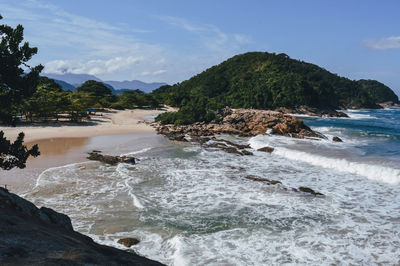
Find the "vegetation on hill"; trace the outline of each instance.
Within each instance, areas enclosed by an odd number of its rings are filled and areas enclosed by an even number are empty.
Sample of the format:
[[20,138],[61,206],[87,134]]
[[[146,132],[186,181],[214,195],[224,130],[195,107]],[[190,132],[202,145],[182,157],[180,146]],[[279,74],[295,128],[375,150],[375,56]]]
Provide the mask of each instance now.
[[218,117],[218,110],[226,106],[237,108],[274,109],[280,107],[295,107],[303,105],[323,109],[360,108],[377,108],[376,102],[390,101],[398,102],[398,98],[388,87],[376,81],[368,81],[364,80],[354,81],[334,74],[316,65],[289,58],[286,54],[278,54],[263,52],[251,52],[235,56],[218,65],[214,66],[184,82],[169,86],[163,86],[153,92],[154,96],[163,103],[180,108],[179,112],[162,114],[156,119],[164,123],[187,124],[197,121],[209,121]]
[[100,82],[93,80],[88,80],[80,86],[76,88],[76,91],[79,92],[90,93],[94,96],[101,97],[107,96],[112,94],[112,93],[111,89],[101,82]]
[[366,92],[375,102],[376,103],[381,103],[385,102],[390,101],[394,103],[398,103],[400,101],[399,100],[397,96],[390,88],[383,84],[375,80],[366,80],[362,79],[356,82],[358,83],[358,84],[362,90],[366,91]]

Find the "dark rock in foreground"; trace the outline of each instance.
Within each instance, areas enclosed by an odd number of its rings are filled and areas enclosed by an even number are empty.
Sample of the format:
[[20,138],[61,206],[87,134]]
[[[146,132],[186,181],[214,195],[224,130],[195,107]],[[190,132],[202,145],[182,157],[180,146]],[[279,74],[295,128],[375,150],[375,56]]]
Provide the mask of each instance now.
[[271,134],[299,138],[326,138],[325,136],[312,130],[302,122],[303,121],[293,116],[287,115],[281,112],[265,110],[241,109],[234,109],[229,112],[226,115],[220,123],[208,123],[201,122],[188,125],[163,125],[155,124],[158,133],[164,135],[172,140],[180,141],[185,139],[185,135],[196,136],[210,136],[216,134],[233,134],[241,136],[255,136],[261,134]]
[[6,189],[0,188],[0,265],[164,265],[162,264],[142,257],[133,253],[102,245],[96,243],[89,237],[79,233],[73,230],[69,217],[65,215],[48,208],[43,207],[39,209],[32,203],[14,194],[8,192]]
[[88,157],[86,159],[98,161],[108,164],[113,165],[117,165],[118,163],[122,163],[135,164],[136,162],[134,157],[122,156],[117,156],[103,155],[102,156],[101,151],[93,150],[94,151],[90,152]]

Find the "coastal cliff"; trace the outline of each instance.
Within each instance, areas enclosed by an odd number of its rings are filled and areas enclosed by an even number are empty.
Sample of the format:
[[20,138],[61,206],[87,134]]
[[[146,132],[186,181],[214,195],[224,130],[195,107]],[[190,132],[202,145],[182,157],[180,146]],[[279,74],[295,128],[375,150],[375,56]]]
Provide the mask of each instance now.
[[44,207],[38,208],[32,203],[16,195],[9,192],[5,188],[0,188],[0,265],[115,265],[164,265],[132,253],[96,243],[89,237],[74,231],[70,219],[67,215],[59,213],[49,208]]

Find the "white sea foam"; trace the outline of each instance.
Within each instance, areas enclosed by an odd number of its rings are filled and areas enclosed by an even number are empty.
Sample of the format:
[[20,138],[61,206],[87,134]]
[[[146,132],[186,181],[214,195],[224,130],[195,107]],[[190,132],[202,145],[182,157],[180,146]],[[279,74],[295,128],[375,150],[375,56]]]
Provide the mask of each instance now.
[[132,199],[133,205],[138,208],[143,210],[144,206],[143,205],[138,198],[133,192],[133,189],[132,184],[136,184],[141,183],[142,179],[134,175],[133,175],[132,171],[128,167],[131,165],[123,164],[118,164],[118,165],[115,170],[121,177],[123,181],[124,186],[127,190],[129,195]]
[[292,113],[288,113],[288,115],[299,117],[315,117],[317,116],[313,116],[305,114],[300,114]]
[[35,189],[41,184],[42,178],[44,175],[48,174],[53,171],[58,170],[64,169],[72,167],[76,167],[82,164],[84,164],[87,162],[81,162],[79,163],[75,163],[62,166],[49,168],[45,170],[40,174],[39,175],[36,181],[35,185],[33,189]]
[[376,119],[378,118],[369,114],[365,114],[369,111],[368,110],[352,109],[348,109],[343,111],[341,111],[345,113],[350,117],[348,118],[355,119]]
[[274,150],[274,154],[293,160],[308,163],[313,165],[336,170],[342,172],[346,172],[359,175],[364,176],[372,180],[382,181],[386,183],[393,184],[398,184],[400,181],[400,169],[396,169],[379,165],[375,165],[356,162],[352,162],[345,159],[331,158],[326,157],[312,154],[305,152],[288,149],[279,147]]
[[146,152],[152,149],[152,147],[149,147],[142,149],[138,151],[131,152],[119,155],[122,156],[127,156],[134,155]]
[[371,115],[367,114],[353,113],[347,113],[348,116],[352,119],[376,119],[378,118]]
[[182,237],[178,235],[177,235],[169,240],[168,239],[169,246],[170,244],[172,251],[173,249],[173,253],[171,257],[174,266],[183,266],[190,265],[186,259],[185,260],[185,256],[183,253],[184,247],[185,249],[185,244]]
[[143,209],[144,208],[143,204],[139,201],[138,197],[133,193],[133,189],[129,184],[127,180],[126,179],[125,184],[128,188],[128,193],[132,199],[133,205],[139,209]]
[[[76,166],[50,170],[43,174],[32,197],[42,202],[46,200],[46,206],[68,214],[74,223],[74,228],[94,238],[96,242],[122,248],[116,241],[123,237],[137,237],[142,242],[130,248],[137,253],[169,265],[269,265],[292,264],[312,265],[331,264],[398,264],[399,255],[397,230],[399,226],[398,213],[398,203],[400,199],[400,187],[372,181],[360,175],[360,171],[350,172],[345,167],[353,167],[347,161],[325,155],[321,156],[294,149],[299,146],[307,151],[320,146],[325,150],[335,146],[331,141],[312,141],[273,136],[258,136],[248,140],[253,148],[260,148],[267,145],[275,148],[273,155],[255,151],[255,156],[239,156],[218,151],[209,151],[198,146],[192,150],[186,145],[177,145],[165,151],[161,150],[159,157],[145,157],[136,165],[121,164],[116,167],[96,163],[86,164],[84,170]],[[249,173],[282,181],[282,186],[273,186],[244,179]],[[294,192],[288,188],[306,186],[323,193],[326,197],[316,197]],[[368,171],[380,172],[371,165]],[[394,176],[389,172],[385,172],[387,176]],[[337,168],[345,168],[341,173]]]

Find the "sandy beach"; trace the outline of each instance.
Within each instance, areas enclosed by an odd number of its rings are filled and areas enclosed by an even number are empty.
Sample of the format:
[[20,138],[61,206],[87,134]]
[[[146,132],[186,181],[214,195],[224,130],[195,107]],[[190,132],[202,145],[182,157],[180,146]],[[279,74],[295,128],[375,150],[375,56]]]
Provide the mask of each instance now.
[[136,110],[109,110],[92,115],[89,121],[82,123],[64,123],[20,125],[16,127],[12,127],[0,126],[0,130],[4,131],[5,135],[8,139],[13,140],[18,136],[19,132],[25,132],[25,144],[29,147],[38,143],[41,154],[38,158],[28,158],[26,169],[13,169],[9,171],[0,171],[0,186],[7,185],[10,190],[17,193],[22,193],[30,190],[35,184],[37,177],[45,170],[52,167],[56,167],[79,162],[86,161],[87,152],[94,149],[99,149],[108,154],[116,154],[125,147],[132,147],[132,150],[141,149],[147,146],[147,142],[154,142],[155,132],[153,127],[143,121],[148,119],[166,111],[154,110],[134,109]]
[[25,142],[29,142],[42,139],[57,138],[68,138],[89,137],[107,135],[134,133],[151,133],[155,131],[151,126],[145,123],[142,123],[145,118],[155,116],[165,111],[157,110],[152,110],[136,109],[134,110],[110,110],[103,112],[99,112],[94,115],[92,115],[89,121],[81,123],[66,123],[36,124],[20,125],[16,127],[0,126],[0,131],[4,131],[6,137],[13,140],[18,136],[19,132],[25,132]]

